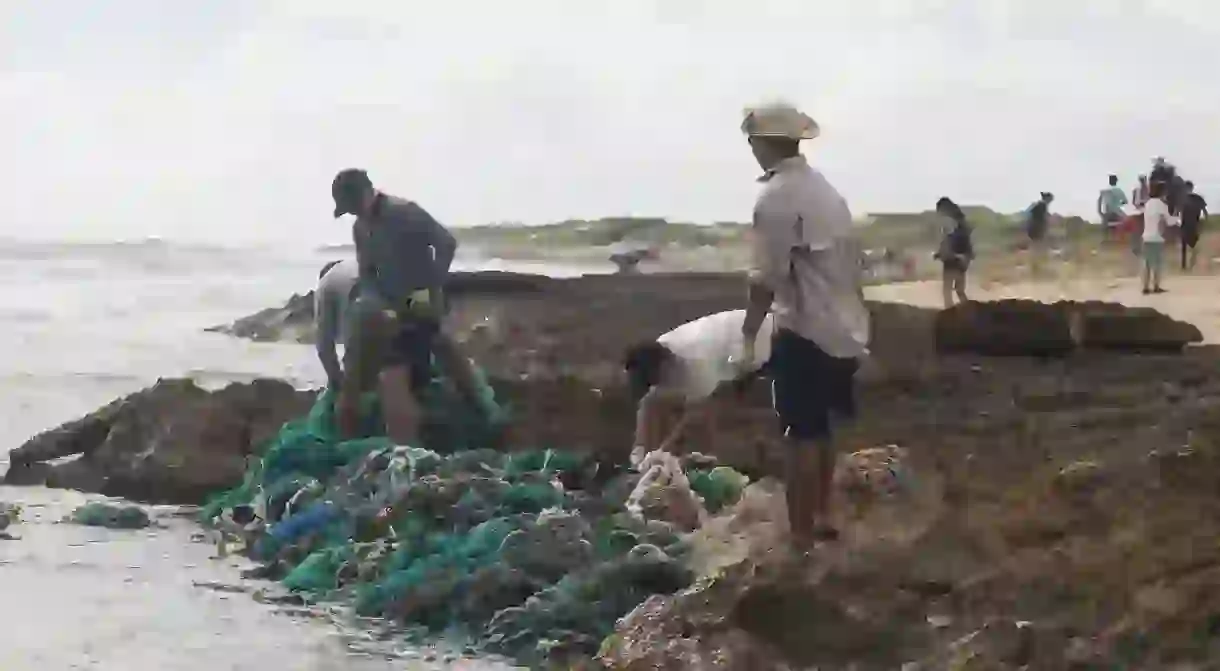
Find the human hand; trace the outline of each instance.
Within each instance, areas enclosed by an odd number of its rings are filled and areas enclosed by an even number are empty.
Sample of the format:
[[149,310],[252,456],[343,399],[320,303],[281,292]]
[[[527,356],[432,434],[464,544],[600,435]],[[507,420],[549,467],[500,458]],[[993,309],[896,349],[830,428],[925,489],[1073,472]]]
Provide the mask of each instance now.
[[755,339],[752,337],[744,337],[742,346],[737,356],[730,359],[730,362],[741,372],[747,372],[753,365],[755,358]]

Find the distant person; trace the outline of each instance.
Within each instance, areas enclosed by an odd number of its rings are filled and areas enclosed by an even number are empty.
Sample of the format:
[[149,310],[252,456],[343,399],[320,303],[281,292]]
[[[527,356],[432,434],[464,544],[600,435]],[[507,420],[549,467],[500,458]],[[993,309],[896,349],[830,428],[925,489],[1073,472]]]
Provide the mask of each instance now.
[[1150,186],[1150,198],[1144,208],[1144,226],[1142,238],[1142,255],[1143,261],[1142,274],[1143,294],[1164,293],[1161,283],[1163,264],[1163,253],[1166,233],[1176,222],[1169,212],[1164,196],[1167,185],[1165,181],[1151,181]]
[[742,351],[737,363],[747,370],[754,366],[757,337],[774,303],[774,323],[769,370],[772,378],[774,405],[789,443],[789,466],[785,475],[790,529],[794,548],[801,552],[817,541],[839,538],[831,517],[831,493],[836,460],[832,437],[833,421],[855,417],[854,377],[861,358],[868,354],[869,314],[863,300],[859,242],[855,240],[851,213],[844,198],[800,153],[800,142],[819,136],[818,124],[792,106],[778,104],[747,110],[741,128],[764,175],[760,179],[763,185],[754,208],[747,312],[742,328]]
[[347,343],[346,334],[347,310],[353,299],[358,277],[358,265],[354,259],[328,262],[321,270],[314,297],[315,350],[326,374],[329,388],[338,392],[342,386],[343,372],[336,349],[338,343]]
[[1147,175],[1138,175],[1138,185],[1133,189],[1131,202],[1137,210],[1142,211],[1146,202],[1149,198],[1149,184]]
[[1163,157],[1156,157],[1149,178],[1150,184],[1159,183],[1163,185],[1162,192],[1162,199],[1170,209],[1170,214],[1176,216],[1178,212],[1179,198],[1182,182],[1174,165],[1170,163]]
[[1111,174],[1108,180],[1108,187],[1100,191],[1097,202],[1097,210],[1103,229],[1103,236],[1109,238],[1122,221],[1124,217],[1124,208],[1128,201],[1122,188],[1118,187],[1118,176]]
[[353,230],[358,271],[358,287],[352,309],[352,337],[345,356],[345,377],[335,409],[342,433],[352,435],[358,421],[360,395],[380,381],[382,407],[388,435],[400,445],[416,443],[420,421],[417,394],[430,382],[433,353],[467,400],[479,408],[473,363],[459,351],[457,345],[440,327],[446,308],[442,292],[458,245],[453,235],[417,203],[377,191],[364,170],[346,169],[337,174],[332,183],[335,218],[348,214],[356,215]]
[[972,231],[961,208],[948,197],[941,197],[936,204],[936,212],[950,219],[951,223],[944,235],[935,256],[942,264],[942,293],[946,310],[953,306],[953,298],[956,293],[959,304],[967,302],[966,287],[966,273],[974,255],[972,240]]
[[1204,198],[1195,192],[1194,182],[1186,181],[1184,187],[1185,194],[1183,201],[1180,220],[1181,224],[1180,238],[1181,244],[1181,266],[1183,270],[1193,270],[1197,260],[1197,245],[1199,241],[1203,224],[1208,216],[1207,204]]
[[[757,359],[744,367],[736,366],[732,361],[742,349],[742,329],[746,315],[745,309],[712,314],[684,324],[651,341],[635,344],[627,350],[624,362],[630,388],[637,405],[637,420],[631,460],[636,465],[647,453],[658,450],[674,453],[684,433],[692,423],[703,424],[713,417],[713,398],[732,385],[740,386],[759,373],[770,357],[773,316],[765,317],[765,334],[757,337],[756,348]],[[670,427],[663,425],[664,405],[672,401],[680,402],[683,409],[678,421]]]
[[1039,273],[1046,252],[1047,236],[1049,228],[1050,216],[1049,208],[1054,199],[1053,193],[1048,192],[1041,192],[1040,197],[1028,208],[1027,213],[1026,231],[1030,247],[1031,270],[1035,275]]

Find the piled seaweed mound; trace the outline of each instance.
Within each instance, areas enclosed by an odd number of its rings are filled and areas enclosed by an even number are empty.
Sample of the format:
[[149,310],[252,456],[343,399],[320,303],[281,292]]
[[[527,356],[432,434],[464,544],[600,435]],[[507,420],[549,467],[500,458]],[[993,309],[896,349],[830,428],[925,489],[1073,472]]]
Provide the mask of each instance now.
[[[663,506],[653,514],[629,513],[624,505],[640,477],[564,451],[542,450],[510,454],[433,440],[429,449],[394,445],[384,437],[337,442],[333,428],[333,398],[324,392],[308,416],[287,424],[262,458],[253,463],[242,486],[217,498],[201,512],[204,519],[245,543],[249,555],[265,564],[261,573],[310,598],[352,602],[358,615],[382,617],[440,632],[464,635],[485,651],[511,656],[531,665],[593,655],[621,617],[652,594],[670,594],[691,583],[680,530],[663,520]],[[736,472],[708,464],[689,472],[691,484],[713,510],[734,501],[744,483]],[[375,399],[366,401],[366,420],[375,424],[378,413]],[[468,416],[464,436],[477,435],[482,429]]]

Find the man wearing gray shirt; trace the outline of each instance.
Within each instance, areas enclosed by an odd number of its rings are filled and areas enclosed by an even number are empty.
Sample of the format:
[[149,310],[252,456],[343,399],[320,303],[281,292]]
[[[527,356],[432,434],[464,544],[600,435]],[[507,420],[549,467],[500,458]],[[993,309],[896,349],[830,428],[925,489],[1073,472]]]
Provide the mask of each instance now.
[[853,236],[851,212],[842,196],[800,153],[799,142],[819,136],[818,125],[810,118],[789,105],[777,104],[749,110],[741,127],[764,174],[754,212],[752,234],[752,264],[749,274],[749,302],[744,322],[741,362],[748,365],[754,357],[754,343],[766,315],[775,308],[770,362],[774,405],[789,443],[789,464],[785,475],[790,528],[795,548],[805,551],[814,542],[839,537],[829,514],[835,461],[832,440],[833,420],[851,419],[855,414],[854,379],[859,359],[866,355],[869,336],[869,314],[863,302],[859,248]]
[[333,182],[334,216],[357,215],[352,231],[356,250],[356,287],[349,322],[351,330],[345,354],[344,379],[336,405],[337,420],[344,435],[352,435],[358,422],[358,398],[380,376],[381,399],[388,435],[400,444],[411,444],[417,439],[419,409],[415,393],[429,382],[433,351],[468,400],[476,397],[470,360],[459,352],[455,343],[440,330],[445,307],[442,289],[458,246],[454,236],[417,203],[378,192],[364,170],[346,169],[337,174]]

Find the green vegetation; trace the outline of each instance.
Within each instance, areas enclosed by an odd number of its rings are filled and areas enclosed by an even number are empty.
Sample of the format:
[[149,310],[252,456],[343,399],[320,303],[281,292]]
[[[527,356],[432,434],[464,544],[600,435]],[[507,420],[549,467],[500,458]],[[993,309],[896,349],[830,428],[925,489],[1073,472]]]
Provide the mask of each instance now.
[[462,242],[478,245],[499,246],[531,245],[549,248],[558,247],[601,247],[623,243],[630,244],[693,247],[721,244],[739,238],[746,228],[743,224],[727,223],[710,225],[670,222],[663,218],[613,217],[596,220],[572,220],[551,224],[531,226],[515,224],[489,225],[454,229]]
[[[732,222],[720,222],[711,225],[671,222],[663,218],[615,217],[596,220],[571,220],[552,224],[532,226],[517,224],[489,225],[454,229],[462,243],[497,251],[522,251],[530,249],[550,251],[598,248],[616,245],[652,245],[668,248],[691,249],[707,246],[732,247],[741,244],[749,225]],[[866,247],[903,249],[935,247],[946,221],[932,211],[917,213],[883,213],[870,215],[859,220],[859,233]],[[1002,214],[985,207],[970,206],[965,208],[969,220],[974,227],[976,245],[983,249],[1003,247],[1011,244],[1023,235],[1022,214]]]

